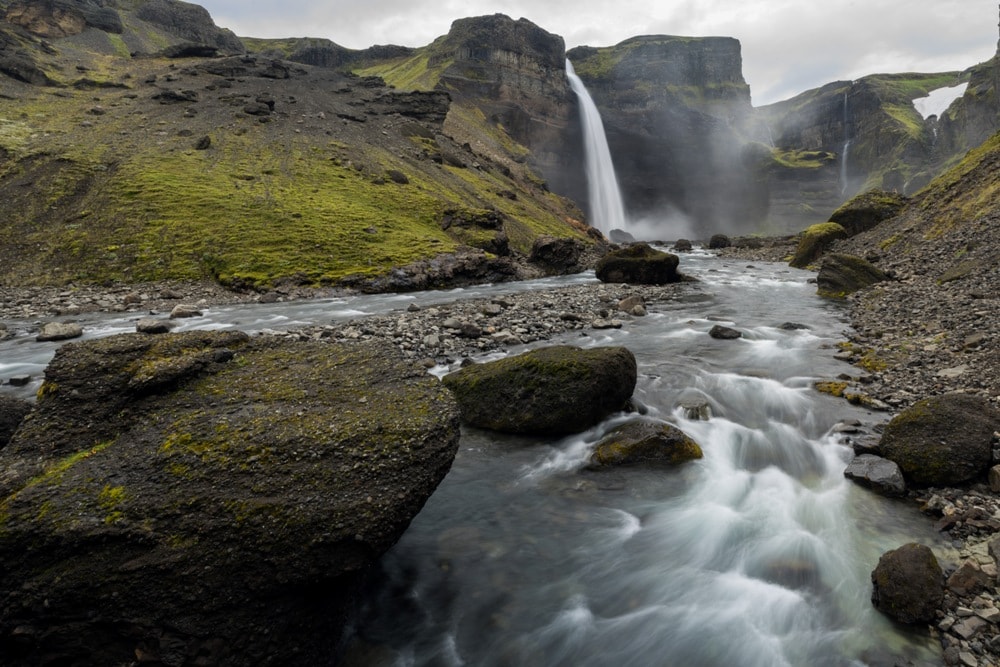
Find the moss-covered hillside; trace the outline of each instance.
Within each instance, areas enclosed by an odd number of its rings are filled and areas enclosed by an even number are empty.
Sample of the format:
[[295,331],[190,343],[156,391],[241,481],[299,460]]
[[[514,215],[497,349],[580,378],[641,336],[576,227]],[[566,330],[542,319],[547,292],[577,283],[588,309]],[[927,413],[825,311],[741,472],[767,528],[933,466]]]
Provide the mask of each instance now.
[[[526,169],[517,174],[449,138],[442,127],[450,102],[444,94],[409,95],[387,88],[379,81],[262,57],[173,58],[140,56],[90,46],[119,36],[90,26],[75,36],[45,41],[20,27],[0,23],[8,38],[46,74],[47,82],[28,83],[0,73],[0,198],[6,205],[0,228],[0,284],[49,284],[153,281],[164,279],[211,279],[237,286],[265,287],[287,278],[303,284],[332,284],[348,277],[383,275],[393,268],[469,246],[526,255],[539,235],[586,237],[574,205],[548,192]],[[499,225],[449,224],[449,220],[478,220],[487,212]]]

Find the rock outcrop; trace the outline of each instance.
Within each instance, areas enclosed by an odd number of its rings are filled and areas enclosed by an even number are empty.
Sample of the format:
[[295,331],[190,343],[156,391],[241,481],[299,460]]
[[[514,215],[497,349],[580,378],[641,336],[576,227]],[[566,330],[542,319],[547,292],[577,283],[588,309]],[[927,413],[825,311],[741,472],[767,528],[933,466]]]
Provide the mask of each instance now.
[[944,577],[942,569],[932,551],[927,546],[910,543],[882,555],[871,576],[873,586],[872,601],[876,609],[897,621],[907,624],[914,624],[932,621],[944,597]]
[[129,334],[62,346],[50,365],[34,411],[0,455],[0,640],[0,652],[10,664],[125,664],[135,660],[165,664],[330,664],[364,570],[394,543],[449,469],[458,443],[458,410],[448,391],[422,369],[400,361],[395,350],[376,344],[339,344],[250,337],[238,332],[196,332],[156,336]]
[[456,396],[464,422],[473,426],[511,433],[560,435],[584,431],[614,413],[625,409],[633,393],[637,377],[636,361],[631,352],[623,347],[607,347],[584,349],[568,346],[550,346],[491,362],[470,365],[444,377],[444,383]]
[[641,419],[628,422],[612,430],[598,442],[590,459],[591,465],[597,467],[609,467],[638,464],[657,465],[677,465],[703,457],[700,445],[672,424],[646,419]]
[[610,252],[599,260],[596,267],[596,277],[604,282],[638,284],[665,284],[682,281],[683,277],[677,270],[679,263],[679,256],[657,250],[644,243],[638,243]]
[[848,234],[842,225],[834,222],[827,222],[810,226],[801,233],[795,253],[789,264],[796,268],[805,268],[817,260],[836,240],[847,238]]
[[862,258],[842,253],[831,253],[823,258],[817,278],[818,293],[822,296],[841,298],[877,283],[889,280],[889,276],[875,265]]
[[977,396],[964,394],[946,394],[919,401],[893,418],[885,428],[879,446],[883,456],[899,465],[908,483],[915,486],[946,486],[960,484],[985,475],[992,462],[991,443],[994,431],[1000,428],[1000,412],[987,400]]

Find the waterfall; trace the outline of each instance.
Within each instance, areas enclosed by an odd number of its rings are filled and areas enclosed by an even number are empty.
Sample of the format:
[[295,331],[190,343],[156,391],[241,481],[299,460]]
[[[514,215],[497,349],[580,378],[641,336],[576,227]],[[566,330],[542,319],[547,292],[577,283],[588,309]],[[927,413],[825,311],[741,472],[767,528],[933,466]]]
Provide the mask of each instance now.
[[579,100],[584,142],[591,224],[598,229],[606,236],[614,229],[626,230],[627,223],[621,196],[602,121],[598,110],[581,79],[577,76],[570,61],[566,59],[566,72],[571,88]]
[[846,195],[848,187],[848,159],[849,149],[852,141],[849,137],[848,120],[848,91],[845,91],[843,98],[843,127],[844,145],[841,153],[840,186],[842,195]]

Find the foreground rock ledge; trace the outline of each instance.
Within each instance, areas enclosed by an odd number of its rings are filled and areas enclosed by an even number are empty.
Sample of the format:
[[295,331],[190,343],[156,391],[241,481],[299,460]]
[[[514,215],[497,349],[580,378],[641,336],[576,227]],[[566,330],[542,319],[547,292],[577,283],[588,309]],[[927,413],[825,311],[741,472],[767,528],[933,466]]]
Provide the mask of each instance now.
[[451,466],[459,436],[457,406],[438,380],[399,360],[393,349],[374,344],[337,344],[248,337],[240,332],[193,332],[158,336],[130,334],[61,347],[48,369],[37,405],[0,457],[0,653],[8,664],[128,664],[136,660],[161,664],[333,664],[337,645],[361,572],[396,541]]

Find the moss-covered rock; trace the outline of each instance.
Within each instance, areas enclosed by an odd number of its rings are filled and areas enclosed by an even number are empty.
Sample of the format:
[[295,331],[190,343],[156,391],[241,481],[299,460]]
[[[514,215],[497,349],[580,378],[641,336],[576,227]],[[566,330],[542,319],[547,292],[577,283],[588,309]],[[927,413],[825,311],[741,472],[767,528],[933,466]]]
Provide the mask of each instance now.
[[866,260],[857,256],[839,253],[834,253],[824,257],[817,278],[818,294],[829,297],[840,298],[877,283],[889,280],[889,276],[883,271]]
[[665,284],[681,281],[683,276],[677,271],[679,260],[678,256],[653,249],[646,243],[636,243],[609,253],[598,262],[595,275],[603,282],[638,284]]
[[598,467],[615,466],[646,463],[676,465],[703,457],[701,446],[679,429],[667,423],[646,419],[628,422],[612,430],[599,441],[590,459],[592,465]]
[[970,481],[986,473],[992,461],[991,442],[995,430],[1000,429],[1000,414],[985,398],[965,394],[948,394],[919,401],[893,418],[885,428],[879,447],[882,455],[898,464],[909,484],[917,486],[948,486]]
[[897,215],[906,204],[907,198],[900,194],[881,190],[870,190],[856,196],[846,202],[831,215],[830,221],[841,225],[848,236],[853,236],[870,229],[880,223]]
[[50,365],[34,411],[0,455],[0,601],[0,653],[18,664],[35,664],[41,655],[58,664],[117,664],[133,661],[138,652],[151,662],[167,664],[330,664],[362,572],[395,542],[449,469],[458,445],[458,407],[438,380],[399,358],[393,348],[380,345],[303,342],[231,332],[194,332],[156,336],[130,334],[63,346]]
[[580,432],[596,424],[614,412],[624,409],[634,390],[637,376],[636,362],[632,353],[624,347],[610,347],[583,349],[571,346],[553,346],[530,351],[524,354],[487,363],[468,366],[444,378],[444,384],[456,395],[464,422],[474,426],[510,433],[539,434],[564,434]]
[[800,237],[798,246],[792,259],[789,263],[793,268],[805,268],[816,260],[837,240],[847,238],[848,234],[842,226],[834,222],[828,222],[813,225],[804,230]]
[[908,624],[914,624],[932,621],[944,598],[944,582],[943,571],[930,548],[916,543],[909,543],[883,554],[871,575],[873,587],[871,600],[876,609],[897,621]]

